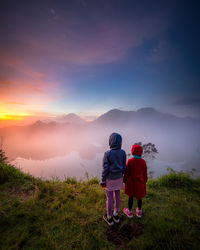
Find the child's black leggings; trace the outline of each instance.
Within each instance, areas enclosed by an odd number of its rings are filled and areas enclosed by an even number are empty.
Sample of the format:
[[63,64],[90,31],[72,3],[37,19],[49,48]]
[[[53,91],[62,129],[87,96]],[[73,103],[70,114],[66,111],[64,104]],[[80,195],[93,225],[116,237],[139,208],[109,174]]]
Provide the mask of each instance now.
[[[128,206],[129,210],[131,210],[133,205],[133,197],[129,197],[128,200]],[[140,199],[141,200],[137,200],[137,205],[140,210],[142,207],[142,200]]]

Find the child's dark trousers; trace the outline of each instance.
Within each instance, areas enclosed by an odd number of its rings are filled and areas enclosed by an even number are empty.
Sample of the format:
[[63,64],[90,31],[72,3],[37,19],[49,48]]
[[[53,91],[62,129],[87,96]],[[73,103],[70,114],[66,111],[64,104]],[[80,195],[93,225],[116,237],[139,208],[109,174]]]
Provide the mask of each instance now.
[[[129,210],[131,210],[133,205],[133,197],[129,197],[128,200],[128,206]],[[138,200],[137,201],[137,205],[140,210],[142,207],[142,200],[140,199]]]

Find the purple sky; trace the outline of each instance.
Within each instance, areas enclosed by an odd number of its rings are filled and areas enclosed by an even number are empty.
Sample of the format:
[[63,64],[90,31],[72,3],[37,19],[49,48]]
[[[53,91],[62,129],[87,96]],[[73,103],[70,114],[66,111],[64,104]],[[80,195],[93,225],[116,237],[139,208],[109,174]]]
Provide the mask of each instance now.
[[200,117],[200,89],[199,52],[200,36],[199,5],[198,1],[159,1],[109,0],[33,1],[20,1],[3,0],[0,5],[0,119],[20,119],[31,116],[49,116],[74,112],[89,119],[114,108],[119,108],[123,110],[135,110],[142,107],[153,107],[163,112],[167,112],[182,116],[189,116]]

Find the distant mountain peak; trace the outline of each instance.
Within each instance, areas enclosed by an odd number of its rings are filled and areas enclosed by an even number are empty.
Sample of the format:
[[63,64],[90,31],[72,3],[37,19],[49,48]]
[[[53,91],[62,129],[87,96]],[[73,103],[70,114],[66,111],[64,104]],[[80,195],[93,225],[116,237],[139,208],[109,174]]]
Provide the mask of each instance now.
[[125,111],[117,109],[112,109],[98,117],[96,121],[107,122],[112,122],[116,121],[123,122],[128,120],[131,115],[135,113],[135,111]]
[[123,113],[124,111],[117,109],[112,109],[107,112],[105,114],[118,113]]
[[73,113],[70,113],[66,115],[63,117],[74,118],[80,118],[77,114]]
[[60,117],[59,120],[63,122],[78,123],[83,123],[84,121],[84,120],[80,118],[77,114],[73,113],[70,113],[66,115]]
[[45,123],[40,120],[38,120],[32,125],[40,125]]
[[158,114],[159,112],[155,109],[151,107],[143,107],[145,108],[141,108],[137,110],[138,113],[147,114]]
[[36,122],[31,125],[31,126],[35,127],[39,127],[46,126],[44,127],[48,126],[52,126],[57,124],[56,123],[55,121],[50,121],[46,120],[48,121],[43,120],[45,121],[37,120]]
[[122,123],[131,122],[141,122],[141,119],[153,119],[170,118],[170,119],[174,117],[161,113],[154,108],[150,107],[143,107],[145,108],[141,108],[136,111],[125,111],[117,109],[113,109],[105,113],[98,118],[97,121],[109,123],[116,122]]

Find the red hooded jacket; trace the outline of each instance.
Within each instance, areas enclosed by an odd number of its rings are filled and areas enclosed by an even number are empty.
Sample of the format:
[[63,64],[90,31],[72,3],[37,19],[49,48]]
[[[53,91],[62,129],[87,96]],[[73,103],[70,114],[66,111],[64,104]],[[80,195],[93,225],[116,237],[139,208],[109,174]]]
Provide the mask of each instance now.
[[[144,159],[143,159],[132,158],[127,161],[125,174],[124,175],[124,184],[125,182],[124,190],[125,194],[126,194],[130,197],[135,197],[139,199],[143,198],[146,194],[146,183],[148,179],[147,174],[147,168],[146,163]],[[143,151],[142,147],[139,145],[133,145],[132,148],[132,155],[141,156]]]

